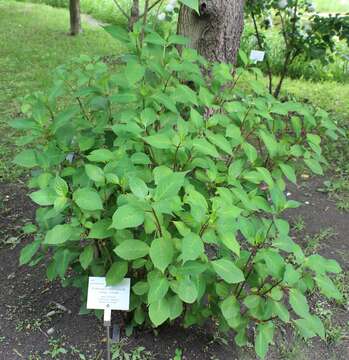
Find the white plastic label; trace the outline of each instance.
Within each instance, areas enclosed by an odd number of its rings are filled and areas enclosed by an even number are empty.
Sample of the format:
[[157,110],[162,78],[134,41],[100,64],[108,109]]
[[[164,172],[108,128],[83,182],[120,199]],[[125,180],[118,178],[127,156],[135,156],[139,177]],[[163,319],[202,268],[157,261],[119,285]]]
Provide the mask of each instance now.
[[114,286],[107,286],[106,283],[105,277],[89,277],[88,293],[87,300],[87,309],[98,309],[103,310],[107,309],[114,310],[120,310],[127,311],[129,310],[130,296],[130,284],[131,282],[129,278],[125,278],[122,282]]
[[252,61],[259,62],[263,61],[265,56],[265,52],[264,51],[252,50],[250,56],[250,60]]

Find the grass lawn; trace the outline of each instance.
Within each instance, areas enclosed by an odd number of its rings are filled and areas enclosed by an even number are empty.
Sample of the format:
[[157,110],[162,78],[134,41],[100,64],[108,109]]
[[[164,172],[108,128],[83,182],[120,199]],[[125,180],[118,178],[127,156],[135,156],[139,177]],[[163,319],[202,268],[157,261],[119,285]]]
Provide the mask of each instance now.
[[50,85],[52,72],[57,66],[80,54],[99,55],[106,55],[115,52],[117,45],[113,39],[100,28],[92,27],[85,23],[83,25],[84,31],[79,37],[66,36],[69,28],[69,16],[66,10],[43,5],[27,4],[0,0],[0,143],[0,180],[11,179],[19,172],[11,163],[13,143],[12,133],[6,125],[9,117],[16,115],[20,109],[18,98],[37,90],[43,90]]
[[314,0],[314,4],[316,5],[316,10],[320,12],[349,12],[349,0]]

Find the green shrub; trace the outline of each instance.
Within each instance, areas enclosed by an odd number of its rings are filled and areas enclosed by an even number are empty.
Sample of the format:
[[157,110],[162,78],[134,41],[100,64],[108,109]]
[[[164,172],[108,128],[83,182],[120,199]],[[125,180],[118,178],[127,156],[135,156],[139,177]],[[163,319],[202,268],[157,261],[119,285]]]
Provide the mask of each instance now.
[[116,73],[110,71],[103,62],[84,56],[58,69],[57,78],[51,92],[30,95],[21,109],[27,117],[14,120],[11,126],[26,132],[18,143],[28,147],[15,158],[15,163],[31,170],[30,197],[39,207],[36,212],[37,231],[34,226],[26,227],[26,232],[35,232],[35,240],[21,251],[20,263],[35,265],[49,256],[47,275],[50,280],[60,277],[65,284],[80,287],[85,301],[88,276],[105,276],[109,285],[117,284],[125,275],[132,279],[131,308],[133,314],[132,325],[146,324],[156,326],[180,318],[186,327],[213,319],[222,331],[235,330],[235,342],[240,346],[247,344],[247,327],[256,326],[255,348],[258,355],[264,357],[273,338],[276,322],[293,323],[304,337],[325,336],[321,320],[310,312],[306,297],[308,291],[318,289],[328,298],[340,299],[341,295],[328,274],[342,271],[336,261],[326,259],[319,255],[306,256],[298,244],[289,236],[289,224],[281,216],[285,210],[298,207],[299,203],[287,199],[284,193],[287,179],[295,183],[298,165],[303,164],[316,174],[322,174],[321,164],[325,162],[320,147],[323,136],[336,140],[339,130],[324,111],[294,102],[281,103],[266,92],[259,80],[251,81],[251,92],[244,92],[237,85],[237,81],[247,70],[259,74],[257,69],[234,69],[228,64],[209,64],[192,50],[186,49],[179,55],[175,45],[184,43],[185,39],[175,35],[164,39],[156,33],[147,30],[143,48],[139,47],[139,29],[129,35],[120,29],[109,27],[109,31],[128,47],[129,53]]

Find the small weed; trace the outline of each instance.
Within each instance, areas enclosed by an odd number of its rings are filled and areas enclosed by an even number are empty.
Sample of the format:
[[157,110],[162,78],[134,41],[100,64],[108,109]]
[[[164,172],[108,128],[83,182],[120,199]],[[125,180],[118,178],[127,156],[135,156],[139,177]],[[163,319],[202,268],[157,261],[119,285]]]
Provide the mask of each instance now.
[[32,332],[39,330],[43,324],[44,322],[43,320],[39,319],[27,319],[23,320],[19,320],[16,324],[15,328],[17,332],[25,331],[27,332],[34,331]]
[[348,271],[338,274],[333,280],[333,281],[335,285],[343,295],[343,299],[341,303],[348,308],[349,308],[349,271]]
[[305,223],[303,218],[300,214],[299,216],[297,216],[292,225],[293,229],[298,233],[304,231],[305,229]]
[[349,211],[349,180],[346,176],[342,175],[338,178],[332,179],[324,182],[324,187],[318,189],[318,191],[327,193],[331,199],[335,201],[337,208],[341,211]]
[[148,351],[145,350],[145,348],[140,346],[130,351],[124,350],[125,344],[126,346],[125,342],[121,341],[121,342],[112,345],[111,354],[112,352],[112,360],[148,360],[153,359],[153,358],[152,354]]
[[345,212],[349,212],[349,197],[343,197],[338,200],[336,205],[338,209],[339,210]]
[[4,337],[6,336],[0,336],[0,344],[4,342],[6,338]]
[[279,344],[279,355],[281,360],[295,360],[293,359],[301,360],[305,360],[305,358],[302,352],[303,350],[303,340],[299,338],[297,338],[290,344],[289,342],[285,341]]
[[182,360],[182,357],[183,353],[181,349],[177,348],[175,351],[175,355],[173,359],[174,360]]
[[28,359],[29,360],[40,360],[43,358],[36,352],[34,353],[30,353]]
[[69,351],[62,346],[64,346],[59,339],[50,339],[48,340],[49,344],[49,350],[45,351],[44,354],[44,355],[48,355],[50,358],[55,359],[59,357],[61,355],[66,355],[68,352]]
[[86,360],[86,358],[84,354],[77,348],[74,346],[70,346],[69,352],[73,355],[77,355],[80,360]]
[[325,329],[326,339],[327,345],[331,345],[340,343],[342,339],[346,336],[347,331],[346,331],[345,327],[339,324],[335,323],[333,316],[332,305],[325,300],[323,301],[318,301],[315,308],[315,313],[320,317],[323,322]]
[[316,234],[311,236],[309,235],[306,236],[306,249],[305,249],[307,254],[312,254],[320,249],[322,245],[321,243],[325,240],[333,237],[337,235],[333,229],[334,228],[327,228],[320,231],[320,232]]

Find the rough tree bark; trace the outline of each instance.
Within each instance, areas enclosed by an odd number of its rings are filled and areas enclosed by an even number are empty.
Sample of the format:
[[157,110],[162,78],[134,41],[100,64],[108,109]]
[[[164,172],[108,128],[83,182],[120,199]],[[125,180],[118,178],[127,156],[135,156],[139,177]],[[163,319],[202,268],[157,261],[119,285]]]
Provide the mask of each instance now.
[[191,39],[189,46],[192,48],[197,49],[199,53],[209,60],[212,61],[235,63],[240,45],[240,41],[244,24],[244,0],[200,0],[200,15],[186,6],[182,5],[180,10],[178,24],[178,33]]
[[81,27],[80,8],[80,0],[69,0],[70,20],[70,35],[74,36],[79,34],[81,31]]
[[128,25],[129,30],[132,30],[134,25],[138,20],[140,15],[139,6],[139,0],[133,0],[132,6],[131,8],[131,12]]

